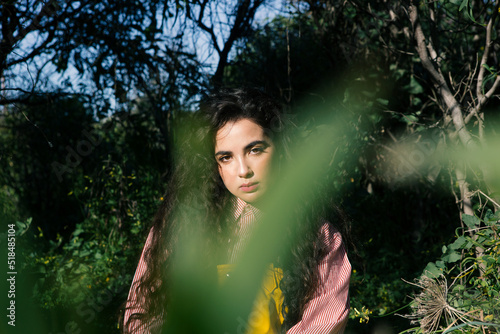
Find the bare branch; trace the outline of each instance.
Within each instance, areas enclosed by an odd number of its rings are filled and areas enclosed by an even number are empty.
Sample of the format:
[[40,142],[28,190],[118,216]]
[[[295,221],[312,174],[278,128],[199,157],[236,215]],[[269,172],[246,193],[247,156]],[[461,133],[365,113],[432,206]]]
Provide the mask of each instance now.
[[465,124],[468,124],[472,118],[473,117],[478,114],[486,102],[490,99],[493,94],[497,89],[500,83],[500,76],[497,75],[497,76],[493,85],[487,93],[483,95],[479,98],[478,99],[477,105],[473,108],[471,109],[470,113],[466,116],[465,120]]
[[[207,0],[206,0],[200,3],[200,11],[198,16],[195,20],[196,23],[201,29],[209,34],[211,38],[214,47],[217,53],[220,55],[222,51],[219,46],[218,44],[217,37],[215,34],[213,26],[209,27],[203,23],[203,19],[206,7],[209,1]],[[189,19],[193,19],[189,8],[188,7],[187,14],[187,15]]]
[[493,12],[493,14],[489,20],[486,29],[486,40],[484,48],[484,52],[480,64],[480,68],[476,88],[476,93],[479,100],[481,100],[483,96],[482,90],[483,86],[484,76],[486,70],[485,66],[489,57],[490,52],[490,48],[492,44],[492,37],[491,39],[492,32],[492,28],[495,20],[498,14],[499,7],[499,3],[497,3]]
[[467,130],[464,122],[462,108],[451,91],[446,81],[439,68],[436,68],[428,52],[435,52],[431,43],[426,44],[426,38],[421,25],[418,14],[418,4],[415,4],[416,1],[412,1],[409,7],[409,11],[410,21],[412,25],[414,36],[416,43],[416,48],[424,68],[430,75],[435,87],[451,116],[455,128],[463,145],[467,147],[470,146],[475,147],[475,144],[470,134]]
[[497,90],[500,83],[500,76],[497,75],[495,80],[491,88],[483,95],[483,89],[484,77],[486,69],[486,65],[490,54],[490,49],[493,42],[492,37],[493,24],[498,16],[498,12],[500,7],[500,3],[497,2],[492,16],[489,20],[486,29],[486,39],[485,43],[484,52],[480,63],[480,67],[476,86],[477,102],[475,106],[465,118],[465,124],[468,124],[473,117],[478,116],[480,120],[482,118],[478,115],[484,105],[485,105],[495,92]]
[[28,34],[32,32],[40,29],[40,22],[46,17],[53,15],[57,10],[57,4],[56,0],[51,0],[44,5],[41,10],[31,22],[28,26],[20,30],[17,36],[14,37],[14,43],[16,43],[24,38]]
[[253,19],[257,10],[263,2],[263,0],[245,0],[243,1],[239,1],[237,7],[235,20],[231,28],[229,36],[224,44],[216,71],[212,78],[215,83],[220,83],[222,79],[224,69],[227,66],[229,53],[236,41],[243,36],[245,29],[249,29]]
[[68,97],[73,97],[71,96],[80,97],[85,97],[89,99],[92,97],[90,94],[77,93],[69,92],[59,92],[55,93],[49,92],[38,92],[28,91],[18,88],[13,88],[9,89],[1,89],[3,90],[18,91],[23,93],[24,95],[13,98],[6,98],[0,95],[0,105],[10,105],[18,103],[25,105],[33,105],[33,97],[46,97],[50,96],[51,98]]
[[437,86],[437,88],[444,87],[449,90],[446,82],[442,74],[435,67],[429,54],[428,48],[433,51],[432,45],[427,46],[425,41],[426,39],[421,26],[418,16],[418,12],[417,7],[412,4],[409,9],[410,18],[413,28],[417,51],[424,67],[429,73]]
[[5,67],[8,68],[14,65],[21,63],[23,63],[31,59],[40,54],[47,48],[48,44],[52,41],[55,36],[55,31],[51,30],[49,34],[45,40],[37,47],[32,50],[29,54],[23,57],[15,59],[7,63]]

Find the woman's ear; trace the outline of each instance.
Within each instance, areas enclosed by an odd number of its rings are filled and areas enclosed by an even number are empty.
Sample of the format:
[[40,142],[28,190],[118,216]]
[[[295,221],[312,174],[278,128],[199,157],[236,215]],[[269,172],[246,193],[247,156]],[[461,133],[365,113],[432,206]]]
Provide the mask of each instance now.
[[217,164],[219,175],[221,178],[222,180],[223,178],[221,165],[219,163]]

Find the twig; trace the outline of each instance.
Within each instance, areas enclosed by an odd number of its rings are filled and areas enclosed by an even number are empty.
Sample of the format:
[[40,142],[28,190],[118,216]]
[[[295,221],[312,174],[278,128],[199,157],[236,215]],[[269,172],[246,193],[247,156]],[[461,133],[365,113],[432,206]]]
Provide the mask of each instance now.
[[492,35],[493,25],[498,15],[498,12],[500,7],[500,3],[497,2],[493,11],[493,14],[489,20],[486,29],[486,38],[483,55],[481,59],[476,88],[477,100],[478,100],[477,104],[470,112],[465,119],[465,125],[469,122],[474,115],[477,115],[484,105],[491,97],[498,87],[500,83],[500,76],[497,75],[495,81],[490,89],[483,95],[483,87],[484,77],[486,69],[486,65],[490,54],[490,50],[492,43]]
[[417,50],[423,66],[430,75],[435,87],[438,91],[446,106],[450,113],[455,129],[457,132],[463,145],[466,147],[476,148],[476,145],[466,128],[463,117],[462,108],[451,91],[439,68],[436,68],[430,56],[430,53],[434,53],[435,51],[431,43],[426,44],[426,37],[424,34],[420,21],[418,13],[418,5],[416,0],[413,0],[409,7],[409,11],[410,21],[412,25]]
[[484,52],[481,61],[476,88],[476,92],[477,96],[480,100],[483,96],[482,91],[482,87],[484,78],[484,74],[486,69],[485,66],[489,57],[489,53],[492,42],[491,37],[493,24],[498,14],[498,9],[499,4],[497,3],[493,12],[493,14],[489,20],[486,29],[486,40],[484,48]]
[[480,190],[476,190],[485,197],[495,205],[500,208],[500,204],[499,204],[492,199],[492,198],[487,195],[482,191]]

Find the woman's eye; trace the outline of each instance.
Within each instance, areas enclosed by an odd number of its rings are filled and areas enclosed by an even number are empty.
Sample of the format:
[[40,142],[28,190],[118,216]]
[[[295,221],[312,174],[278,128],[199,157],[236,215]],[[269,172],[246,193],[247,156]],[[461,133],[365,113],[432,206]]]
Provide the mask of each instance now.
[[254,154],[258,154],[263,152],[264,150],[264,148],[262,147],[255,147],[251,149],[250,152],[250,153]]
[[225,162],[229,161],[230,157],[231,156],[221,156],[217,159],[221,162]]

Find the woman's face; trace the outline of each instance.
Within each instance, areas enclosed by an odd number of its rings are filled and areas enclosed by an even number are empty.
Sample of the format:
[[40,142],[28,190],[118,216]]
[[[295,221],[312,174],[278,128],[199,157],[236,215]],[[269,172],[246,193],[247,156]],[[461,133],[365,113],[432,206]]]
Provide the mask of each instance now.
[[243,119],[233,122],[229,122],[216,132],[215,157],[217,161],[219,173],[226,187],[232,194],[248,203],[256,203],[267,190],[270,182],[272,156],[274,151],[272,142],[264,133],[263,128],[254,122],[248,119]]

